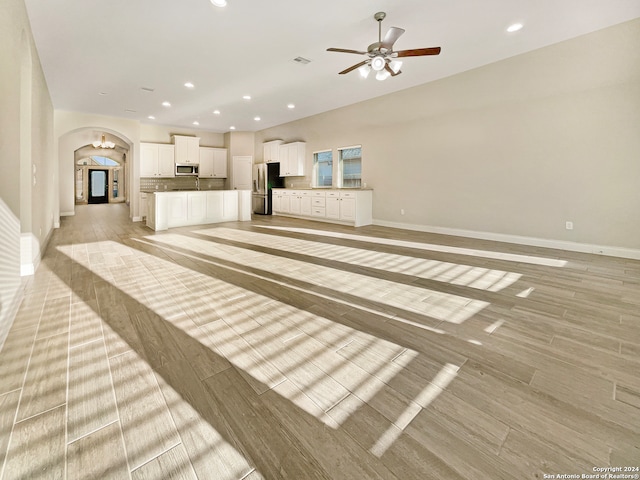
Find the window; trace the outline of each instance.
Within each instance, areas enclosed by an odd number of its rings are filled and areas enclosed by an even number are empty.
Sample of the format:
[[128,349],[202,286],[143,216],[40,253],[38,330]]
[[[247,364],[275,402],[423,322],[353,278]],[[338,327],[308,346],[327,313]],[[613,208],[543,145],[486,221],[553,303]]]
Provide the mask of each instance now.
[[332,173],[333,165],[333,157],[331,149],[324,151],[314,152],[313,157],[313,186],[318,187],[331,187],[333,182],[333,177]]
[[95,165],[110,166],[119,166],[119,163],[109,158],[101,156],[90,156],[91,159]]
[[340,187],[347,188],[361,188],[361,168],[362,164],[361,153],[361,146],[355,146],[351,147],[338,148],[339,155]]

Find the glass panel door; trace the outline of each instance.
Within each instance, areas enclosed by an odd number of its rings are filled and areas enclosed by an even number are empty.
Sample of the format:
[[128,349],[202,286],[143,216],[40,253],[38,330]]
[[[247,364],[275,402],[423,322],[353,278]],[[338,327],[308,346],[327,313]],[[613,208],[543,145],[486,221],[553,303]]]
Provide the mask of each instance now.
[[104,170],[89,170],[89,188],[88,203],[92,204],[101,203],[108,203],[108,172]]

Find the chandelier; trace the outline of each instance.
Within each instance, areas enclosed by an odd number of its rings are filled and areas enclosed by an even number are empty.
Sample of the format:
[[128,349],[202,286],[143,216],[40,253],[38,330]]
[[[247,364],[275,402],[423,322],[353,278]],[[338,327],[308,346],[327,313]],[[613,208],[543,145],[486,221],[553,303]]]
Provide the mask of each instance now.
[[93,148],[111,149],[115,149],[115,143],[110,141],[106,141],[104,133],[101,138],[101,140],[97,140],[92,143]]

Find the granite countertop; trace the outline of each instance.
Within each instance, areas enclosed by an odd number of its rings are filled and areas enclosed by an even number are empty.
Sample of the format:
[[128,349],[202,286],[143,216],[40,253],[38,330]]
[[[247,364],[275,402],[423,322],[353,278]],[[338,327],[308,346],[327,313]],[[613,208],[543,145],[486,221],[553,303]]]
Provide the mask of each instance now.
[[200,190],[192,189],[162,189],[154,190],[156,189],[150,190],[140,190],[140,193],[146,193],[150,194],[157,193],[161,193],[184,192],[194,192],[201,191],[199,192],[214,191],[221,191],[225,189],[215,188],[217,189],[198,189]]
[[276,187],[275,189],[298,190],[317,190],[321,191],[340,190],[354,190],[361,191],[374,190],[370,187],[361,188],[349,187],[345,187],[341,188],[335,187]]

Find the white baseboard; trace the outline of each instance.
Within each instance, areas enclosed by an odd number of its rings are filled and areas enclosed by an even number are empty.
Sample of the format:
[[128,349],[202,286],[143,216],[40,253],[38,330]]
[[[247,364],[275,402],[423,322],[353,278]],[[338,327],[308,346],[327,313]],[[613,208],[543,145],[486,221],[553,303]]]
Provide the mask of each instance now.
[[75,215],[75,211],[69,211],[65,212],[60,212],[60,216],[73,216]]
[[20,268],[21,276],[33,275],[40,261],[40,246],[39,241],[36,236],[31,233],[22,233],[20,237]]
[[131,218],[133,222],[138,222],[142,221],[143,217],[139,216],[135,216]]
[[433,226],[412,224],[374,219],[373,224],[381,226],[447,235],[457,236],[502,242],[579,252],[640,260],[640,250],[613,246],[606,246],[558,240],[522,236],[488,232],[484,232]]

